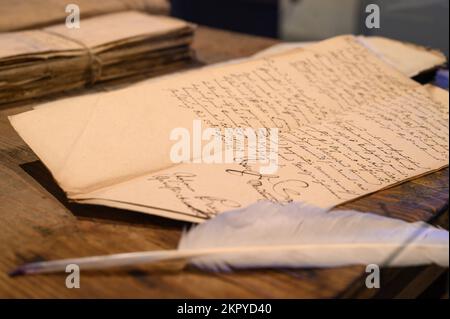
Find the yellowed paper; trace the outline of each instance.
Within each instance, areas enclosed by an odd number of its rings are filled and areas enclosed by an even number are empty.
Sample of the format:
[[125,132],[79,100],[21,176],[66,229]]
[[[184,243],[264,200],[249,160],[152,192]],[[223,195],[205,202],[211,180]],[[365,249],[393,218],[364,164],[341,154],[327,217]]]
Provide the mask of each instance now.
[[74,1],[70,0],[0,0],[1,15],[0,24],[0,32],[38,28],[54,24],[64,23],[69,14],[66,10],[66,7],[71,4],[75,4],[80,8],[80,12],[83,19],[99,15],[129,10],[138,10],[153,14],[169,14],[169,3],[165,0],[104,0],[100,1],[84,0],[78,0]]
[[47,54],[52,52],[72,50],[77,50],[82,51],[83,47],[74,42],[39,30],[33,31],[26,31],[14,33],[0,33],[0,43],[2,44],[0,47],[0,59],[13,58],[18,58],[23,55],[28,55]]
[[[422,72],[432,69],[445,63],[447,59],[444,54],[438,51],[415,45],[382,37],[372,36],[358,36],[358,40],[381,59],[402,73],[409,77],[415,76]],[[282,53],[287,51],[304,47],[314,44],[314,42],[293,42],[291,43],[283,43],[275,45],[256,54],[255,57],[263,57]]]
[[[11,122],[17,131],[49,168],[57,181],[72,199],[85,203],[92,203],[124,208],[194,222],[199,222],[225,210],[241,207],[257,200],[270,199],[281,202],[298,200],[324,207],[330,207],[362,196],[448,165],[448,105],[442,103],[444,92],[433,93],[387,65],[350,35],[328,40],[306,48],[265,58],[198,70],[121,90],[59,101],[38,109],[12,117]],[[256,167],[243,161],[235,164],[173,164],[169,155],[173,142],[169,140],[170,131],[178,127],[190,129],[194,119],[201,119],[205,127],[280,128],[279,169],[275,174],[261,175]]]
[[[169,34],[177,31],[189,25],[184,21],[168,17],[147,15],[136,11],[128,11],[105,15],[83,20],[83,27],[78,29],[74,28],[73,29],[67,28],[64,24],[60,24],[45,28],[44,31],[48,31],[52,33],[58,34],[66,38],[73,39],[82,43],[88,48],[92,48],[125,39],[129,41],[131,39],[141,37],[156,37]],[[123,28],[117,28],[116,25],[121,25]]]

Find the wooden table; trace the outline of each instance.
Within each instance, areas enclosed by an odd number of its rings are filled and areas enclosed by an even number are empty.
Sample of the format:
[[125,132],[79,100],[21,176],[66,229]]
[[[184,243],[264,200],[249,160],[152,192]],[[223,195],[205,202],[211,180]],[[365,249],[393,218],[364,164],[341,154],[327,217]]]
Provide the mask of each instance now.
[[[64,274],[57,274],[10,278],[6,273],[19,264],[32,261],[135,251],[175,248],[182,229],[187,224],[152,216],[99,206],[68,204],[63,195],[37,157],[14,131],[7,120],[7,116],[29,110],[31,103],[0,108],[0,297],[114,297],[163,298],[169,297],[192,298],[224,298],[233,297],[256,298],[300,298],[369,297],[374,295],[412,297],[420,293],[446,270],[433,266],[382,270],[381,290],[370,290],[365,288],[365,268],[361,266],[330,269],[241,271],[231,274],[219,274],[205,273],[195,269],[180,270],[160,267],[156,269],[140,268],[81,273],[81,289],[66,289]],[[449,180],[447,168],[438,172],[352,202],[344,207],[373,212],[410,221],[424,220],[447,225]],[[274,40],[242,35],[200,27],[194,44],[200,60],[211,63],[249,55],[274,44]]]

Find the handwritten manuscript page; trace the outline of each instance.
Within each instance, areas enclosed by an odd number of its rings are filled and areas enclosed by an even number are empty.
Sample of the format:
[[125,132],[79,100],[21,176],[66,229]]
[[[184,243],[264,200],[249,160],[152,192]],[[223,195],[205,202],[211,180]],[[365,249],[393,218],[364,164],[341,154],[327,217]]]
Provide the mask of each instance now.
[[[448,165],[448,93],[429,89],[411,80],[383,62],[351,36],[343,36],[282,54],[235,64],[197,70],[117,91],[55,102],[45,107],[12,117],[11,122],[22,137],[45,163],[70,198],[79,202],[107,205],[194,222],[200,222],[223,211],[244,206],[258,200],[268,199],[280,202],[302,201],[323,207],[331,207],[438,169]],[[279,168],[275,174],[261,174],[257,166],[245,160],[233,164],[172,163],[169,154],[174,142],[169,140],[170,131],[177,127],[191,128],[194,119],[201,119],[204,126],[222,129],[233,127],[279,128]]]

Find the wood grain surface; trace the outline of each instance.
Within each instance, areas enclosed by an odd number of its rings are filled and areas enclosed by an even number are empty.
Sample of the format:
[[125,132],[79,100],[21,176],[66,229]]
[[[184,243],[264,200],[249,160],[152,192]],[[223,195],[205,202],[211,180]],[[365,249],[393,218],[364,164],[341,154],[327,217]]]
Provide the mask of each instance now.
[[[16,266],[25,262],[124,252],[175,248],[185,223],[107,207],[69,204],[43,165],[10,126],[7,116],[28,110],[36,101],[18,105],[11,105],[0,109],[0,297],[65,298],[167,298],[312,298],[397,296],[404,297],[415,297],[423,291],[445,270],[434,266],[426,267],[413,267],[382,270],[382,285],[380,290],[365,289],[365,268],[360,266],[328,269],[240,271],[226,274],[205,273],[195,269],[180,269],[175,265],[166,265],[81,273],[81,289],[66,289],[64,274],[57,274],[10,278],[7,273]],[[352,202],[342,206],[412,221],[424,220],[448,226],[448,197],[449,173],[447,168],[438,172]],[[194,45],[198,59],[207,64],[250,55],[275,43],[273,40],[199,27]]]

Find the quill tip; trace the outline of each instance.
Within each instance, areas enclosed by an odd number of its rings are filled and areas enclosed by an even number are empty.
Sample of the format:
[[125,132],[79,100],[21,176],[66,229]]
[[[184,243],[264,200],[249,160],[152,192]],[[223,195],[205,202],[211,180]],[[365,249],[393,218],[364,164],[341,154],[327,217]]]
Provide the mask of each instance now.
[[25,269],[22,267],[18,267],[8,273],[9,276],[11,277],[15,277],[25,275],[26,273]]

